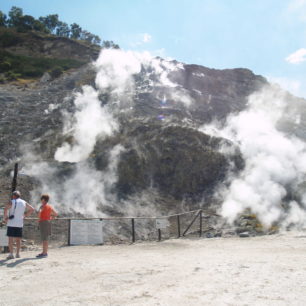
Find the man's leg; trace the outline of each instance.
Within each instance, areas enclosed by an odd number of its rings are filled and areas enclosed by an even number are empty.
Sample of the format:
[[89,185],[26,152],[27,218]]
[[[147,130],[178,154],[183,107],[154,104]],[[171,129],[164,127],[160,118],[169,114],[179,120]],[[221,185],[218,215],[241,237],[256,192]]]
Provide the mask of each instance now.
[[10,254],[13,254],[13,246],[14,238],[12,237],[8,237],[9,241],[8,242],[9,246],[9,250]]
[[44,240],[43,243],[43,254],[47,254],[48,252],[48,240]]
[[21,242],[21,238],[16,238],[16,243],[17,249],[16,256],[19,256],[20,254]]

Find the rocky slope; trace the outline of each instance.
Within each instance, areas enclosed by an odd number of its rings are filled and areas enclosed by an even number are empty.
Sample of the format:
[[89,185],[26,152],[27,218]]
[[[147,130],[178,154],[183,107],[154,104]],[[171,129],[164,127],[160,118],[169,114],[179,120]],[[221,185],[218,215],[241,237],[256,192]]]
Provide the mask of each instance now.
[[[239,140],[235,145],[220,134],[207,134],[201,126],[217,121],[224,124],[226,119],[247,109],[250,95],[271,86],[266,79],[246,69],[232,69],[220,70],[155,58],[148,59],[142,55],[118,51],[105,53],[98,57],[98,49],[65,38],[43,37],[34,33],[26,33],[2,46],[3,50],[16,54],[28,55],[33,57],[72,58],[89,62],[98,59],[96,63],[89,63],[77,69],[71,69],[54,80],[45,74],[39,81],[0,84],[0,175],[0,195],[5,200],[8,196],[10,181],[9,174],[15,161],[20,161],[19,185],[26,199],[36,201],[38,194],[43,191],[51,193],[54,202],[62,213],[77,213],[87,215],[105,214],[110,215],[134,215],[153,214],[157,215],[220,204],[220,198],[216,197],[216,192],[220,186],[229,186],[231,182],[229,177],[242,172],[248,164],[239,147]],[[285,115],[277,121],[278,129],[286,135],[296,136],[305,142],[306,136],[306,110],[303,100],[284,92],[287,108],[282,110]],[[80,159],[56,157],[59,148],[72,150],[77,145],[79,153],[86,150],[85,158]],[[285,200],[295,199],[289,191]],[[267,100],[277,96],[277,89]],[[294,184],[290,182],[283,188],[291,188]],[[94,104],[96,108],[86,113],[90,107]],[[96,119],[97,110],[101,117]],[[248,223],[244,220],[237,222]]]
[[[161,107],[161,99],[172,89],[165,86],[146,86],[142,73],[136,76],[136,87],[133,110],[124,115],[118,114],[121,130],[112,137],[98,141],[89,160],[99,172],[106,169],[108,162],[108,154],[111,148],[120,143],[124,147],[118,166],[118,179],[114,184],[114,191],[119,198],[124,198],[151,187],[156,188],[165,198],[170,197],[177,200],[189,199],[193,202],[212,195],[215,186],[224,179],[230,165],[238,171],[244,166],[239,152],[230,158],[219,152],[220,139],[208,136],[198,131],[198,127],[216,118],[225,118],[229,113],[241,110],[245,107],[248,95],[267,83],[265,79],[245,69],[223,70],[216,70],[194,65],[184,65],[182,70],[169,73],[169,78],[194,101],[189,108],[172,98],[168,99],[165,107]],[[95,72],[91,64],[80,69],[67,73],[58,79],[48,82],[38,82],[26,87],[11,85],[1,85],[0,90],[1,135],[0,142],[1,150],[0,163],[4,171],[11,162],[25,156],[28,149],[23,146],[31,144],[31,149],[45,161],[54,162],[54,152],[68,137],[62,134],[63,124],[62,110],[72,114],[75,110],[73,103],[72,93],[79,91],[84,84],[94,85]],[[56,167],[63,169],[64,173],[72,171],[76,165],[55,162]],[[101,103],[107,103],[107,99],[101,96]],[[162,112],[163,120],[158,120]]]

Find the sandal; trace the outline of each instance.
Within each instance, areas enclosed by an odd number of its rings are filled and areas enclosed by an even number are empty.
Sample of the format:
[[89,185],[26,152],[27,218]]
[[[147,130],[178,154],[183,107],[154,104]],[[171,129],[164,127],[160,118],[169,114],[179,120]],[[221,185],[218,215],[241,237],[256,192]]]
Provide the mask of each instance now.
[[6,259],[8,260],[13,259],[14,259],[14,255],[13,254],[9,254]]
[[48,256],[48,254],[45,254],[41,253],[37,255],[36,258],[43,258]]

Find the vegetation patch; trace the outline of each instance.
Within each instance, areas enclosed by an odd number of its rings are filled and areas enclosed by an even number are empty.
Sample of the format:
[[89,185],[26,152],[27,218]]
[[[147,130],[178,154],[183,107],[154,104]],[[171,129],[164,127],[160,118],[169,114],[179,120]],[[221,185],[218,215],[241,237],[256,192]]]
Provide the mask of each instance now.
[[54,58],[32,57],[12,54],[6,51],[0,50],[0,73],[2,73],[2,81],[12,81],[21,78],[25,79],[38,78],[42,76],[45,72],[49,72],[52,77],[55,78],[61,75],[63,72],[73,68],[78,68],[87,62],[80,61],[73,59],[58,59]]
[[0,27],[0,47],[3,48],[11,47],[19,44],[22,40],[21,36],[19,35],[15,32],[9,29],[2,28],[2,30]]

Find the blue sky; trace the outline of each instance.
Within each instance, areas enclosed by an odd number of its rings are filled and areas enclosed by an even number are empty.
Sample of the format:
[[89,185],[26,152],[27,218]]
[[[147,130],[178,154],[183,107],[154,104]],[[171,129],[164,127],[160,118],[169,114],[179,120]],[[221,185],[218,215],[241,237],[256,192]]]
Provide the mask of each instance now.
[[13,5],[23,8],[25,14],[29,14],[37,17],[55,13],[59,14],[60,19],[70,24],[74,21],[84,28],[106,40],[113,40],[123,48],[140,51],[146,50],[156,55],[173,58],[180,61],[197,64],[220,69],[242,67],[248,68],[277,82],[297,95],[306,97],[306,0],[85,0],[48,0],[1,0],[0,9],[6,14]]

